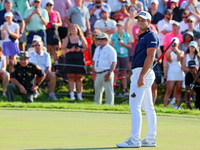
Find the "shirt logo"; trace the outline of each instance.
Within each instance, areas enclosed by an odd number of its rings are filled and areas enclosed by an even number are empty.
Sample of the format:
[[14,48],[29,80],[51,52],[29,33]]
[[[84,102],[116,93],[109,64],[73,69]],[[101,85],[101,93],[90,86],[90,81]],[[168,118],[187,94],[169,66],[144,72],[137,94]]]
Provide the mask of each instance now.
[[151,43],[153,43],[157,44],[157,42],[155,41],[151,41]]

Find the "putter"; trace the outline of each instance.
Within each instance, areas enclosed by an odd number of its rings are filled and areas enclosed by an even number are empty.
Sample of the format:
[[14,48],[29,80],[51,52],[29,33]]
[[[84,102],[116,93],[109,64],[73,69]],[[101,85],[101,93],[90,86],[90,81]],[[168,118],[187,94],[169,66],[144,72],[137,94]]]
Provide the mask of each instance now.
[[[149,73],[157,64],[162,57],[164,57],[165,54],[170,47],[175,41],[175,40],[174,38],[171,42],[161,55],[155,63],[151,68],[151,70],[149,69],[146,75],[145,75],[146,77]],[[137,96],[136,95],[135,92],[131,94],[132,99],[133,98]]]
[[183,99],[181,99],[181,101],[177,108],[178,110],[181,104],[185,99],[187,95],[194,87],[197,80],[200,76],[200,72],[199,70],[197,75],[198,76],[196,76],[188,90],[187,90],[185,95]]

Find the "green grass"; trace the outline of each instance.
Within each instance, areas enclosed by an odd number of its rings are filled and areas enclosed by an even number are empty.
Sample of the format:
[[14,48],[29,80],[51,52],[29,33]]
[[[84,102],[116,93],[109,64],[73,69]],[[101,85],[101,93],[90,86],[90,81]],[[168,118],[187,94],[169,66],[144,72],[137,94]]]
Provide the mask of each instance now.
[[[28,109],[30,110],[0,110],[0,149],[3,150],[102,150],[117,149],[115,145],[129,137],[131,128],[131,123],[130,114],[100,113],[83,112],[49,111],[35,111]],[[200,135],[198,134],[199,128],[200,120],[195,118],[188,118],[165,116],[158,116],[157,147],[155,148],[139,148],[142,149],[175,150],[199,150],[199,143]],[[144,117],[143,115],[142,138],[144,138],[147,131],[145,115]]]

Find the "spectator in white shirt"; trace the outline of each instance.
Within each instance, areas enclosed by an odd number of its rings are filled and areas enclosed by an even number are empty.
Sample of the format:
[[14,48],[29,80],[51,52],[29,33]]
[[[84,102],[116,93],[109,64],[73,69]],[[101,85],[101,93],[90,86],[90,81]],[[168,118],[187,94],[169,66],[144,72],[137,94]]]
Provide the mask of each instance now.
[[58,100],[55,95],[54,92],[54,91],[56,84],[56,77],[55,73],[51,72],[51,61],[49,53],[45,52],[42,50],[43,46],[43,42],[42,41],[40,42],[35,42],[34,45],[35,51],[31,51],[29,54],[30,58],[29,59],[30,62],[35,64],[41,67],[41,69],[45,72],[46,76],[46,79],[45,80],[47,81],[50,88],[49,98],[56,100]]

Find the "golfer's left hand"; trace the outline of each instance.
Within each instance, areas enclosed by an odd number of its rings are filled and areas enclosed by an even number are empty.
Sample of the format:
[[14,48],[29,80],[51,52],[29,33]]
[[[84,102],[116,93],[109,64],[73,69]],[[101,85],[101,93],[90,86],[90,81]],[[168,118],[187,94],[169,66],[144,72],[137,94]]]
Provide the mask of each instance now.
[[137,83],[138,87],[140,87],[144,85],[144,77],[140,76]]

